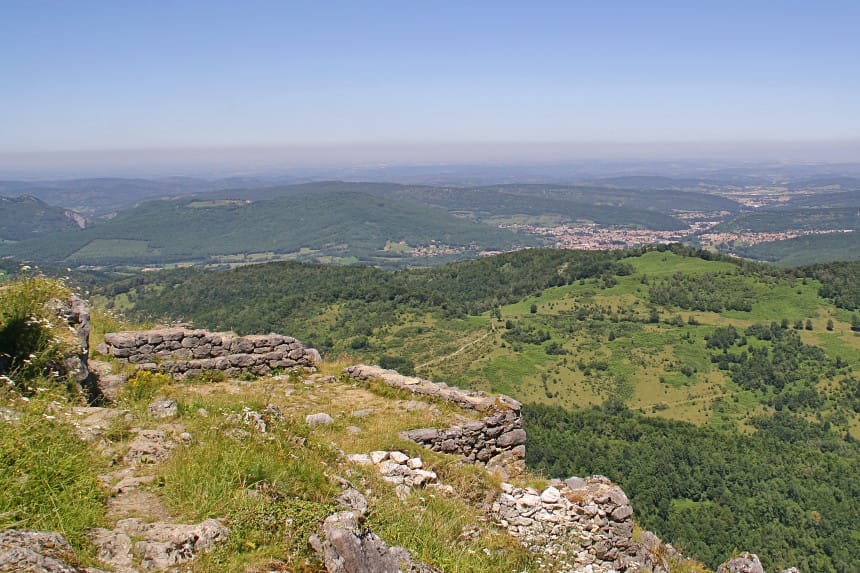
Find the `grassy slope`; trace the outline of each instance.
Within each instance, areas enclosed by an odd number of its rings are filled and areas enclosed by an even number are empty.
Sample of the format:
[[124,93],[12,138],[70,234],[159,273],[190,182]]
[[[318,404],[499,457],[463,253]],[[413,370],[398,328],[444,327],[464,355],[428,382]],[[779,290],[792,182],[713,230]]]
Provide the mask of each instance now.
[[[347,352],[375,362],[388,355],[411,361],[420,375],[473,387],[508,393],[524,401],[577,407],[598,404],[615,395],[645,413],[703,424],[744,423],[751,416],[762,412],[762,396],[738,387],[710,361],[714,352],[706,348],[706,339],[716,327],[732,325],[741,330],[756,323],[811,321],[813,331],[801,330],[804,342],[823,348],[832,360],[838,356],[855,371],[860,370],[860,339],[850,334],[851,315],[817,296],[818,281],[735,275],[736,265],[657,251],[622,260],[635,270],[610,286],[591,278],[556,287],[545,285],[529,296],[515,295],[501,301],[499,320],[486,311],[469,317],[439,315],[432,304],[416,307],[407,295],[419,283],[433,293],[471,292],[471,273],[488,289],[486,293],[469,295],[476,301],[490,299],[506,277],[504,266],[496,268],[487,260],[426,271],[411,271],[395,275],[371,269],[335,269],[328,267],[292,267],[292,274],[276,265],[234,271],[234,276],[222,274],[214,284],[208,275],[197,275],[180,289],[152,287],[139,303],[143,308],[184,309],[181,316],[213,328],[234,328],[238,318],[248,318],[254,329],[291,331],[325,348],[324,340],[331,339],[330,354]],[[652,285],[679,272],[692,276],[722,273],[721,282],[748,290],[756,299],[749,311],[727,310],[718,313],[658,307],[660,322],[647,323],[652,305],[645,276]],[[517,342],[505,326],[508,322],[521,328],[547,332],[549,340],[539,344]],[[313,295],[314,285],[343,285],[340,299],[331,298],[334,293]],[[518,264],[538,255],[534,253],[506,255]],[[291,282],[305,271],[317,271],[318,278]],[[545,273],[544,267],[522,267],[518,272]],[[551,342],[561,346],[563,354],[548,353]],[[394,281],[378,292],[373,285],[382,280]],[[564,252],[549,252],[562,265]],[[856,434],[860,420],[852,419],[850,424]],[[602,318],[593,318],[593,309],[602,309]],[[828,320],[835,321],[832,333],[825,329]],[[619,314],[620,321],[609,320],[612,312]],[[205,306],[197,303],[209,291]],[[372,302],[380,292],[384,302]],[[436,304],[446,304],[444,296]]]

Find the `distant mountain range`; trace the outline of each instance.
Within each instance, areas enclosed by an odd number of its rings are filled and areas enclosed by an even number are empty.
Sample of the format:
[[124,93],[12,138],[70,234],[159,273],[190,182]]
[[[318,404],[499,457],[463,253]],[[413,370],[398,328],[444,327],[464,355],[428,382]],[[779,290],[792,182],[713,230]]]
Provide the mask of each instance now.
[[[550,244],[547,239],[506,230],[555,224],[663,231],[682,237],[691,214],[701,220],[723,220],[715,232],[824,231],[854,229],[860,204],[860,177],[800,172],[782,182],[775,175],[725,171],[701,177],[626,175],[597,179],[588,184],[512,183],[467,187],[372,182],[319,181],[299,182],[288,176],[249,176],[211,180],[183,177],[152,179],[105,178],[39,182],[0,181],[0,194],[21,196],[5,199],[0,217],[0,255],[34,262],[74,265],[242,264],[275,260],[298,260],[347,264],[361,262],[385,266],[426,265],[473,257],[479,253]],[[736,254],[783,264],[852,259],[853,237],[836,236],[734,249]],[[738,192],[758,201],[762,189],[771,202],[752,210],[735,200]]]

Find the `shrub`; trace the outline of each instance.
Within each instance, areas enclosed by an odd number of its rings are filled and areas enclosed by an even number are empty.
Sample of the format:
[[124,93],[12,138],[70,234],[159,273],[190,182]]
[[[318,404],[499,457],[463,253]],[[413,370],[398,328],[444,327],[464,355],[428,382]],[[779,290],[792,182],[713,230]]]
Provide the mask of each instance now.
[[23,278],[12,282],[0,289],[0,373],[6,373],[14,380],[19,391],[29,394],[28,381],[57,370],[64,354],[72,347],[73,339],[67,327],[60,324],[55,312],[51,307],[51,302],[60,299],[68,299],[71,293],[61,282],[39,276]]
[[138,371],[128,379],[127,383],[123,388],[121,392],[121,399],[128,401],[132,401],[149,400],[164,386],[170,383],[170,378],[162,373],[156,373],[145,371]]

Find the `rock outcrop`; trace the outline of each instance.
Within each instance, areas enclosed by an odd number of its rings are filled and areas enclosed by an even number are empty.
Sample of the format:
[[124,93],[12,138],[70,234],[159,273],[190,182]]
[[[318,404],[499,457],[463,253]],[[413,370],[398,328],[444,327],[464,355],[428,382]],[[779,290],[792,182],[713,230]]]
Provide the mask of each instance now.
[[317,553],[329,573],[439,573],[437,570],[414,560],[406,549],[399,547],[390,547],[369,529],[361,528],[360,519],[353,510],[333,514],[326,518],[320,529],[320,533],[311,537],[310,545]]
[[729,560],[718,567],[716,573],[764,573],[763,567],[757,555],[751,553],[745,552]]
[[33,531],[25,530],[7,530],[0,532],[0,573],[104,573],[100,570],[91,568],[80,568],[75,565],[77,558],[75,551],[61,534],[54,532]]
[[220,370],[231,376],[236,376],[246,371],[259,375],[269,374],[274,369],[301,367],[314,367],[322,360],[317,350],[306,347],[294,338],[278,334],[238,336],[231,332],[219,333],[198,329],[176,328],[162,328],[145,331],[126,331],[105,334],[105,343],[96,348],[103,354],[112,356],[123,362],[137,365],[139,369],[164,372],[177,377],[197,375],[206,370]]
[[162,570],[191,560],[198,554],[209,550],[226,539],[230,531],[216,519],[208,519],[198,524],[148,523],[136,518],[128,518],[118,522],[113,530],[95,529],[92,535],[93,544],[98,548],[98,558],[120,570],[131,570],[137,558],[143,571]]

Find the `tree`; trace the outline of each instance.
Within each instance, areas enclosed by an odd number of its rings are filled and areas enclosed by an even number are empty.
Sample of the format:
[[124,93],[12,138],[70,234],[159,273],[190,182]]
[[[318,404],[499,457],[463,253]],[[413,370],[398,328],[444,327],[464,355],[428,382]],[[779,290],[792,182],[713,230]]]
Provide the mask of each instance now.
[[855,332],[860,332],[860,315],[854,314],[852,317],[851,326],[851,330]]
[[811,320],[812,319],[807,319],[805,323],[805,329],[810,331],[813,330],[813,324]]
[[832,319],[828,319],[826,326],[826,329],[829,331],[833,331],[834,329],[834,324]]
[[537,305],[533,303],[530,307],[530,313],[532,314],[536,314],[538,309]]

